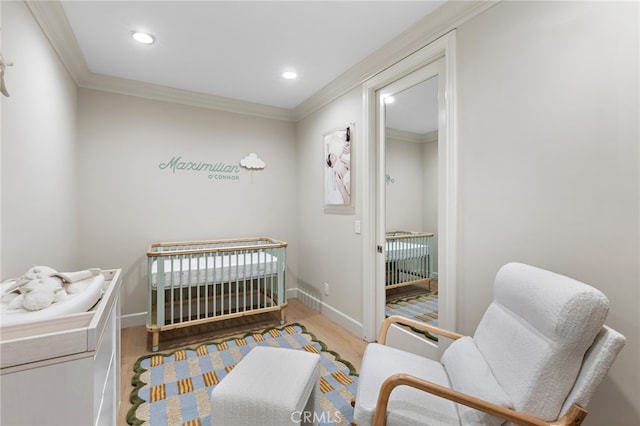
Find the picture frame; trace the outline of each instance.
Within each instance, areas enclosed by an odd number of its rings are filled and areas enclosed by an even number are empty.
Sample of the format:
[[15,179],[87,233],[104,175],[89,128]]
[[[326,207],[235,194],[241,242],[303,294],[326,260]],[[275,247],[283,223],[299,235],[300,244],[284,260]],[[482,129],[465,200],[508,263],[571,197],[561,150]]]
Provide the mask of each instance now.
[[354,133],[354,126],[352,122],[350,125],[329,131],[323,134],[323,202],[325,213],[339,213],[346,214],[354,212],[354,203],[352,163],[352,157]]

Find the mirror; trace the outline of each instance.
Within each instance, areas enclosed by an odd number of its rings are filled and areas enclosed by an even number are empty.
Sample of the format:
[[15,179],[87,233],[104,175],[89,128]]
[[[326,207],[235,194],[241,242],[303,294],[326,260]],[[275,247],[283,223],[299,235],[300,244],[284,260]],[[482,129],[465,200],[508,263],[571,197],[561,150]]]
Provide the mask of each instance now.
[[385,316],[402,315],[438,326],[437,240],[438,220],[438,75],[384,98],[385,140],[385,201],[386,258],[385,285]]
[[[456,301],[458,210],[458,151],[456,131],[456,84],[455,73],[456,57],[454,53],[456,32],[451,31],[366,81],[362,89],[364,112],[363,117],[362,136],[367,149],[362,150],[362,165],[365,178],[363,196],[362,222],[366,231],[362,233],[363,245],[363,337],[368,341],[375,341],[385,317],[386,219],[386,174],[400,184],[386,165],[386,127],[384,98],[390,95],[396,95],[433,77],[438,76],[438,168],[437,229],[434,236],[436,240],[433,264],[437,272],[438,300],[438,324],[444,329],[457,330],[457,305]],[[393,326],[389,337],[397,344],[438,360],[449,345],[448,338],[440,341],[425,340],[408,330]]]

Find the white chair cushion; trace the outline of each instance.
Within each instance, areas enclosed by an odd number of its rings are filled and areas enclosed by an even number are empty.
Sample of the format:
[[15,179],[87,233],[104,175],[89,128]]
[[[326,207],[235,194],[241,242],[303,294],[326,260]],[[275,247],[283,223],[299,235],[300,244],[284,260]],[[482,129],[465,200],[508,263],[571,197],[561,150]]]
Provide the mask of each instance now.
[[[495,404],[508,408],[513,409],[513,404],[508,396],[496,380],[486,361],[474,343],[472,337],[466,336],[454,341],[444,353],[441,360],[447,372],[453,389]],[[504,420],[461,404],[457,404],[458,411],[462,425],[486,425],[497,426],[503,424]]]
[[[362,360],[354,413],[354,422],[359,425],[371,425],[380,387],[389,376],[398,373],[406,373],[438,384],[443,386],[450,387],[449,379],[441,363],[407,352],[375,343],[370,343],[367,347]],[[454,403],[450,401],[407,386],[399,386],[394,389],[389,400],[387,422],[387,426],[446,426],[459,425],[458,414]]]
[[576,379],[585,353],[604,323],[608,310],[608,300],[600,291],[570,278],[520,263],[511,263],[502,267],[497,274],[494,287],[494,300],[485,313],[474,335],[474,342],[487,362],[496,379],[514,403],[515,409],[550,421],[558,418],[561,407]]
[[562,408],[560,415],[564,415],[574,403],[586,408],[599,384],[601,383],[619,352],[625,344],[626,340],[625,336],[605,325],[598,334],[593,344],[586,353],[584,359],[579,375],[573,388]]

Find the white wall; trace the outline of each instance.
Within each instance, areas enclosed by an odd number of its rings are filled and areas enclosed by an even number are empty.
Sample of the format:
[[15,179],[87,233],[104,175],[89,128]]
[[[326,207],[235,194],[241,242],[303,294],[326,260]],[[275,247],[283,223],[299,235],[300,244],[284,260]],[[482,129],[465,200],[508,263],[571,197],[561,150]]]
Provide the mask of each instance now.
[[2,230],[0,271],[2,279],[21,275],[34,264],[46,264],[61,270],[74,270],[78,265],[76,261],[78,237],[77,228],[75,174],[76,150],[76,86],[23,2],[10,2],[2,3],[2,55],[15,64],[5,71],[5,80],[11,97],[2,97],[2,150],[1,165]]
[[627,336],[628,342],[592,402],[586,425],[640,425],[639,278],[639,112],[638,2],[503,2],[460,27],[457,34],[460,212],[458,307],[460,332],[471,333],[492,297],[492,281],[498,267],[509,260],[522,261],[574,277],[603,290],[612,304],[607,322]]
[[[296,177],[298,173],[293,123],[161,102],[91,90],[81,89],[78,94],[79,113],[78,148],[80,260],[83,265],[107,268],[123,268],[123,315],[146,312],[146,249],[151,242],[267,236],[288,242],[287,271],[288,287],[295,287],[297,242],[295,226],[296,216]],[[267,164],[264,170],[233,173],[239,180],[210,179],[207,172],[162,169],[158,166],[180,155],[184,161],[215,163],[219,162],[234,166],[253,151]]]
[[437,132],[424,135],[415,134],[404,132],[389,132],[386,137],[386,149],[385,158],[387,170],[394,182],[388,182],[386,186],[386,229],[425,232],[430,232],[434,234],[432,241],[432,263],[434,272],[438,273],[438,145]]
[[[603,2],[502,2],[457,28],[457,60],[459,175],[458,331],[472,333],[492,298],[492,282],[498,267],[509,261],[523,261],[580,279],[604,291],[612,305],[607,323],[627,335],[628,342],[592,402],[586,424],[631,426],[640,423],[637,395],[640,391],[639,351],[640,295],[638,120],[638,4]],[[362,320],[358,289],[361,284],[362,249],[355,242],[351,224],[360,215],[361,195],[356,196],[356,216],[323,215],[321,207],[321,168],[300,168],[298,192],[301,284],[321,300],[320,307],[340,320],[331,308],[341,311],[356,322]],[[355,90],[298,123],[298,159],[302,165],[321,162],[320,138],[323,132],[349,121],[362,106]],[[323,281],[341,284],[327,297],[320,295]],[[359,171],[355,175],[361,193],[363,178]]]
[[[2,238],[2,197],[0,194],[0,280],[3,276],[2,271],[2,242],[1,244]],[[0,189],[2,186],[2,137],[1,133],[2,125],[2,101],[0,101]],[[0,27],[1,29],[2,17],[2,4],[0,1]],[[0,52],[2,45],[2,41],[1,37],[2,33],[0,29]]]
[[386,184],[386,230],[426,231],[423,227],[423,216],[424,182],[422,174],[424,169],[422,152],[423,146],[420,142],[403,140],[389,135],[385,141],[386,154],[385,152],[386,170],[393,181]]
[[[364,144],[360,137],[361,131],[359,127],[362,111],[360,88],[356,88],[328,105],[298,122],[296,130],[298,174],[296,178],[298,200],[296,208],[298,231],[298,286],[301,291],[299,297],[349,329],[357,335],[361,335],[362,305],[362,272],[361,235],[355,235],[354,222],[361,217],[362,200],[361,155]],[[351,166],[352,198],[355,204],[353,214],[326,214],[323,208],[323,134],[334,129],[345,127],[355,123],[351,148]],[[330,286],[329,296],[324,296],[322,286],[326,282]]]

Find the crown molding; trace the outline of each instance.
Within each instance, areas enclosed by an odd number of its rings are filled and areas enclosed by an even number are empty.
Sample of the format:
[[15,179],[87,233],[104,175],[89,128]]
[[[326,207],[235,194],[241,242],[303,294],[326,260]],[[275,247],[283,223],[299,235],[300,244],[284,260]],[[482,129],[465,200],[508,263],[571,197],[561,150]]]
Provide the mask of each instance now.
[[293,110],[254,103],[228,98],[148,83],[99,74],[91,73],[80,86],[84,88],[105,91],[125,95],[180,104],[197,107],[255,116],[257,117],[287,121],[294,121]]
[[438,130],[422,134],[420,134],[392,128],[385,128],[385,136],[386,138],[402,142],[417,143],[424,143],[433,142],[438,140]]
[[421,141],[424,143],[438,142],[438,132],[436,129],[435,131],[429,132],[425,134],[421,135]]
[[287,121],[298,121],[319,109],[435,40],[500,1],[449,1],[429,15],[325,86],[292,110],[179,89],[96,74],[90,71],[61,5],[58,0],[47,1],[23,0],[26,4],[76,84],[80,87],[206,108]]
[[23,0],[32,14],[74,81],[80,86],[87,77],[89,73],[89,69],[73,32],[68,22],[63,9],[59,1],[43,1]]
[[294,109],[295,120],[298,121],[328,104],[340,96],[357,87],[374,76],[404,59],[467,21],[500,2],[502,0],[480,1],[476,0],[468,1],[449,1],[428,15],[375,52],[335,79],[303,102]]

